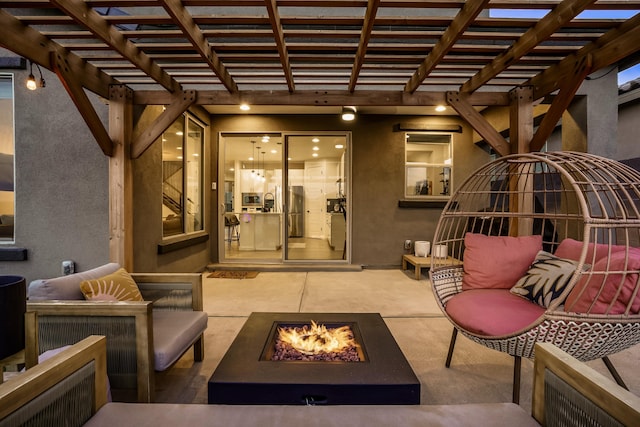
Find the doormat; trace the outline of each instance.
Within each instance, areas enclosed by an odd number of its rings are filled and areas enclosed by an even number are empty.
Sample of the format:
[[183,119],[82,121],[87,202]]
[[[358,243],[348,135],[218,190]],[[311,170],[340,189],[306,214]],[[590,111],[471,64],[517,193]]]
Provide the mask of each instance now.
[[234,271],[221,270],[213,272],[206,277],[211,278],[217,278],[240,279],[245,279],[245,278],[249,279],[257,277],[259,273],[258,271]]

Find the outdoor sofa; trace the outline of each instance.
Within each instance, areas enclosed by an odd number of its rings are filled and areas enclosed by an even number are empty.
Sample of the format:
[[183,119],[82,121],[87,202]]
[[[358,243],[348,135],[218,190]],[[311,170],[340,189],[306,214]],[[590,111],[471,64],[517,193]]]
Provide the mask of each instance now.
[[[108,277],[121,269],[118,263],[110,263],[87,271],[51,279],[36,280],[30,283],[28,291],[27,313],[35,312],[37,316],[27,316],[27,342],[38,342],[36,351],[40,353],[75,343],[90,335],[103,335],[107,337],[107,373],[113,389],[137,389],[137,401],[151,403],[154,399],[154,371],[164,371],[170,367],[193,345],[195,361],[202,361],[204,357],[203,334],[207,327],[208,315],[202,311],[202,276],[198,273],[154,273],[148,274],[130,273],[144,301],[86,300],[80,288],[81,282]],[[38,325],[28,325],[34,318]]]
[[640,399],[569,355],[548,343],[537,344],[534,371],[532,414],[527,413],[521,406],[511,403],[462,404],[442,405],[339,406],[211,405],[199,404],[121,403],[107,402],[106,357],[106,343],[104,337],[91,336],[8,381],[0,386],[0,426],[35,425],[60,425],[63,419],[66,426],[151,426],[155,427],[184,425],[231,426],[258,426],[262,427],[296,425],[331,427],[349,425],[386,426],[478,426],[509,425],[521,427],[543,425],[597,425],[614,420],[622,425],[636,425],[640,417]]

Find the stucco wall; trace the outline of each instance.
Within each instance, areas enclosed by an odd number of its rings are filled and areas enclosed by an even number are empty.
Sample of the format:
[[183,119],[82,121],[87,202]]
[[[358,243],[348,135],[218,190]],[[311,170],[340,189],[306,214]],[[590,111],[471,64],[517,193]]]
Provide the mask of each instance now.
[[[77,270],[85,270],[109,261],[109,243],[108,160],[101,150],[56,76],[46,70],[42,70],[47,86],[30,92],[23,84],[29,74],[27,70],[0,70],[0,72],[14,75],[15,105],[15,142],[16,207],[15,244],[2,244],[0,247],[20,247],[28,249],[28,260],[17,262],[0,262],[0,274],[15,274],[25,276],[27,280],[61,275],[61,261],[69,259],[75,261]],[[95,96],[88,94],[103,122],[107,124],[108,110],[106,104]],[[0,50],[2,56],[12,56],[5,51]]]
[[[418,240],[432,240],[441,209],[399,208],[398,201],[404,197],[404,132],[393,132],[394,125],[403,122],[463,125],[464,132],[454,134],[454,163],[453,180],[458,183],[490,158],[486,153],[471,142],[472,132],[456,117],[418,117],[365,115],[359,114],[356,120],[350,123],[343,122],[338,116],[219,116],[212,117],[212,132],[216,139],[219,132],[245,131],[249,132],[310,131],[350,131],[352,138],[352,161],[351,194],[352,224],[351,263],[379,268],[400,266],[401,257],[405,252],[403,245],[405,239]],[[212,222],[217,219],[217,203],[212,203]],[[212,253],[217,254],[217,243],[212,241]]]
[[640,145],[639,141],[640,137],[640,100],[636,100],[619,106],[618,117],[618,129],[617,160],[631,159],[640,157]]

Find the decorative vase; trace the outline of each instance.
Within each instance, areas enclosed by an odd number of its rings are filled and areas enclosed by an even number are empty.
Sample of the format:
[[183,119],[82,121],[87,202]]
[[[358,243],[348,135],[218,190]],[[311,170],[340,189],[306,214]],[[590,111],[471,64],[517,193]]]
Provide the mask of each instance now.
[[414,243],[415,255],[415,256],[420,257],[426,257],[429,255],[430,249],[430,242],[428,241],[417,241]]

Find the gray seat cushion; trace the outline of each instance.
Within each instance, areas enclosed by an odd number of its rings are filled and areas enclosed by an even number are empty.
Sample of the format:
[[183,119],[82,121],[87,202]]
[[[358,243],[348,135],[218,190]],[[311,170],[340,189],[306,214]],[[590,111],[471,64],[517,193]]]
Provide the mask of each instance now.
[[154,367],[156,371],[163,371],[167,369],[181,357],[185,350],[189,348],[200,336],[207,329],[208,318],[207,313],[200,311],[163,311],[153,311],[153,342],[155,361]]
[[80,288],[80,283],[85,280],[96,279],[117,271],[121,266],[117,263],[110,263],[86,271],[64,276],[48,279],[41,279],[30,282],[28,289],[28,297],[30,301],[47,300],[85,300]]
[[380,406],[365,405],[357,406],[281,406],[259,405],[251,406],[233,405],[175,404],[145,404],[109,403],[101,408],[84,426],[116,426],[125,424],[135,426],[147,425],[156,427],[185,425],[194,426],[257,426],[261,427],[278,426],[335,427],[352,426],[418,426],[422,427],[433,426],[449,427],[456,426],[511,426],[526,427],[540,425],[521,407],[512,403],[467,404],[447,405],[402,405]]

